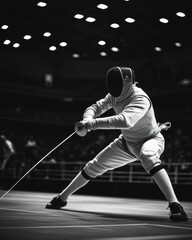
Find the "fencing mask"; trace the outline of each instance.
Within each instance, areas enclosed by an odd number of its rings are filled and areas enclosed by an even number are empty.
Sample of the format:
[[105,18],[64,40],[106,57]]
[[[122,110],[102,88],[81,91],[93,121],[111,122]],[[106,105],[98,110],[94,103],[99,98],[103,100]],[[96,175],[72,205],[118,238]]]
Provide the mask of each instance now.
[[114,97],[118,97],[126,90],[127,94],[128,93],[130,89],[135,82],[135,76],[134,72],[131,68],[125,67],[114,67],[110,69],[109,69],[108,73],[107,71],[106,82],[107,88],[109,93]]

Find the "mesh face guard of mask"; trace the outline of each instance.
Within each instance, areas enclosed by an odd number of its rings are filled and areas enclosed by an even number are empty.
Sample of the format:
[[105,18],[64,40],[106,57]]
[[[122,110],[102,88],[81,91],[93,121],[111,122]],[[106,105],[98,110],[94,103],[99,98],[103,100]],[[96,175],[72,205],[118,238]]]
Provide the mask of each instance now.
[[134,72],[131,68],[125,67],[114,67],[108,70],[106,78],[106,83],[108,91],[112,96],[116,97],[120,96],[123,89],[123,87],[126,82],[134,84],[135,82],[135,77]]

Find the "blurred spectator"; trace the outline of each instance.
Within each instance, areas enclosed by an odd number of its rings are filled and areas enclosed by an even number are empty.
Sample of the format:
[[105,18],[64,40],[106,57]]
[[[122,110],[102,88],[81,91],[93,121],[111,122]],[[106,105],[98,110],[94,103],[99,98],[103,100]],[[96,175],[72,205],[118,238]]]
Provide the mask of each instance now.
[[46,73],[45,76],[45,86],[51,88],[53,84],[53,78],[52,74],[48,73]]
[[32,135],[27,139],[25,146],[24,152],[25,166],[25,170],[29,170],[37,161],[39,156],[38,152],[39,150],[39,148],[36,141]]
[[183,149],[185,146],[186,142],[188,138],[188,137],[184,132],[182,128],[177,128],[173,136],[172,137],[173,141],[172,142],[173,150],[175,153],[181,150],[183,150]]
[[3,170],[4,170],[7,164],[10,159],[10,158],[15,152],[13,144],[10,140],[7,139],[5,135],[1,135],[0,138],[1,158],[2,164],[1,162],[1,167],[0,169]]
[[15,150],[12,142],[8,139],[7,139],[5,135],[0,135],[0,166],[1,178],[4,178],[6,176],[6,172],[8,164],[11,159],[11,157],[15,154]]

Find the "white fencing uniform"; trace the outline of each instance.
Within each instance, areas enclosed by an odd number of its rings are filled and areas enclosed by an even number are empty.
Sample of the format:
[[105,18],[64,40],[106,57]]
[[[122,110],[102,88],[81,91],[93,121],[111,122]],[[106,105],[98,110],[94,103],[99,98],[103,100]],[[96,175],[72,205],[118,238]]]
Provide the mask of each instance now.
[[[151,101],[146,93],[140,88],[139,88],[133,84],[128,95],[125,87],[119,97],[114,97],[109,94],[107,94],[105,98],[100,100],[85,110],[83,118],[85,122],[89,118],[90,130],[101,129],[121,129],[122,134],[98,154],[93,160],[88,162],[84,168],[85,173],[92,178],[102,175],[105,172],[135,161],[140,160],[144,168],[148,172],[161,163],[160,156],[164,150],[164,138],[160,132],[160,128],[156,120],[153,107]],[[114,109],[115,115],[109,117],[97,118],[102,114],[112,108]]]

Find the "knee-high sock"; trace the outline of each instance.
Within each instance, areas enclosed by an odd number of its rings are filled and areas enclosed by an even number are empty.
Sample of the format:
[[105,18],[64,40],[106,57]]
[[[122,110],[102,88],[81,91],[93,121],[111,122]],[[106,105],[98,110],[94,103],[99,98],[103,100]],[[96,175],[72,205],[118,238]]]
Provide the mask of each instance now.
[[165,169],[161,169],[152,176],[154,180],[157,184],[165,196],[167,200],[169,203],[174,202],[179,202],[175,194],[172,184],[168,175]]
[[83,177],[81,173],[81,171],[72,181],[63,191],[59,194],[62,200],[67,200],[67,198],[79,189],[85,185],[89,182],[89,180]]

